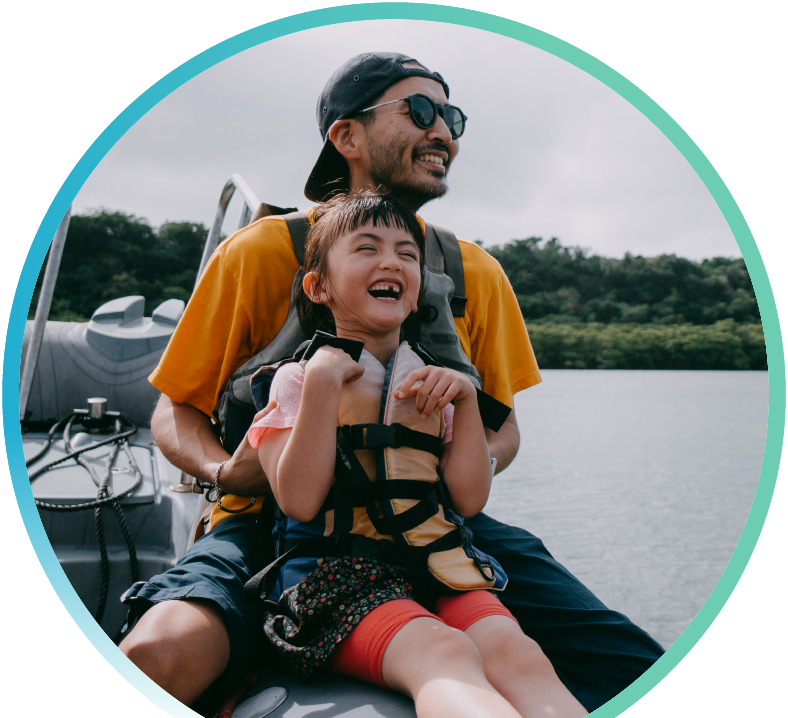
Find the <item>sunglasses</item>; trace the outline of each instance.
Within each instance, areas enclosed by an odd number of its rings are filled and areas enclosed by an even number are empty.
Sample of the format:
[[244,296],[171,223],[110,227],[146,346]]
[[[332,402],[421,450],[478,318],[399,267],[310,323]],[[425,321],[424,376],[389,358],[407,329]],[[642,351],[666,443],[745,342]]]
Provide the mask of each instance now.
[[410,96],[386,102],[361,110],[359,114],[401,101],[408,102],[410,116],[415,125],[423,130],[433,127],[439,115],[442,117],[450,132],[453,139],[458,139],[464,133],[467,116],[457,107],[449,104],[445,105],[436,104],[432,99],[422,94],[415,94]]

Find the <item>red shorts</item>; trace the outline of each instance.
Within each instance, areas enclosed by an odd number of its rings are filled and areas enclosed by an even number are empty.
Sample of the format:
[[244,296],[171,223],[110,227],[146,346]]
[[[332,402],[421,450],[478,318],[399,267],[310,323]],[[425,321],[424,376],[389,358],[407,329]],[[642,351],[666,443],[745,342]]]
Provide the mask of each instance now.
[[444,596],[437,600],[436,613],[432,613],[413,600],[403,599],[390,601],[376,608],[356,626],[334,651],[327,664],[332,671],[387,688],[382,676],[382,661],[387,646],[396,633],[410,621],[419,617],[434,618],[463,632],[477,621],[488,616],[501,615],[516,620],[493,593],[483,590],[473,590],[458,595]]

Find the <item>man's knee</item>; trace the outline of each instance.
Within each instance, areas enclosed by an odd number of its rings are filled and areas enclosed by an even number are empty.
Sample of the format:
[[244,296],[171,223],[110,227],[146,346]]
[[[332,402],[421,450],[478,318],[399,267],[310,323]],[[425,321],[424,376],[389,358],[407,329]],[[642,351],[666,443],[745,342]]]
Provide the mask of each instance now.
[[[229,636],[223,611],[211,601],[199,600],[174,600],[157,603],[147,611],[118,647],[139,668],[155,682],[173,694],[180,693],[177,689],[181,676],[190,673],[194,676],[194,666],[199,665],[205,669],[202,683],[206,687],[224,671],[229,660],[230,647]],[[192,667],[185,671],[187,665]]]

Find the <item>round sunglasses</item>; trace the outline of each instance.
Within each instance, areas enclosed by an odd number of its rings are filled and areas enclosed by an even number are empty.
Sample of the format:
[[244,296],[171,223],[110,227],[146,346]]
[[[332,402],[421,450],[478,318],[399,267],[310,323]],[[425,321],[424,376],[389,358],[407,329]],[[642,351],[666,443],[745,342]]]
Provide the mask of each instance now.
[[421,93],[389,101],[361,110],[358,114],[370,111],[374,109],[401,101],[408,102],[410,116],[415,125],[422,129],[429,129],[434,125],[439,115],[442,117],[448,128],[453,139],[458,139],[464,133],[467,116],[457,107],[449,104],[445,105],[436,104],[432,99]]

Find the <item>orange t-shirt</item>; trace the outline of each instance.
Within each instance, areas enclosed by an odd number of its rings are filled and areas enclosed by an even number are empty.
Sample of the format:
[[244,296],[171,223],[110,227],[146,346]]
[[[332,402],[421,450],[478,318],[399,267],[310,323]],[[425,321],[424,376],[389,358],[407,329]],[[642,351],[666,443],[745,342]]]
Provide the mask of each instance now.
[[[188,403],[210,416],[231,375],[270,343],[285,323],[288,312],[292,283],[299,266],[285,221],[272,215],[239,231],[219,246],[210,260],[158,365],[148,379],[156,388],[176,402]],[[511,407],[514,394],[542,381],[514,292],[499,263],[478,245],[460,240],[467,300],[465,317],[455,317],[455,326],[462,347],[480,374],[485,392]],[[227,496],[221,502],[229,508],[241,508],[249,499]],[[229,515],[215,508],[210,527]],[[258,509],[263,500],[258,499],[253,511]]]

